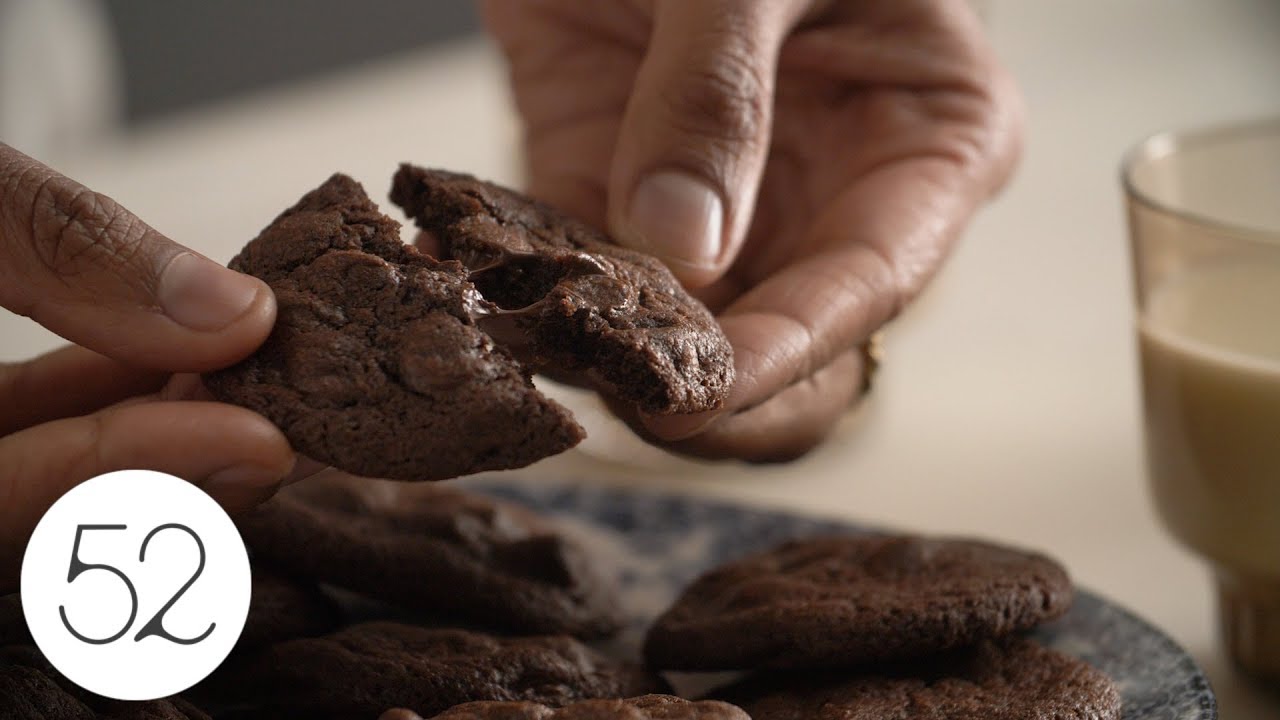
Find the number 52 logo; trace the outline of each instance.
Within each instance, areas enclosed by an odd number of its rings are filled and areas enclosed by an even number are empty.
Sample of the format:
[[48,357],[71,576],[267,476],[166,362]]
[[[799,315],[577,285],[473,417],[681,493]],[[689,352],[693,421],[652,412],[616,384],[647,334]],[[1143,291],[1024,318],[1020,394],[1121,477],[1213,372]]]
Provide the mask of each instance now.
[[[70,624],[64,604],[59,606],[60,617],[68,632],[81,642],[97,645],[112,643],[124,636],[133,624],[138,612],[138,595],[133,583],[125,573],[112,565],[87,563],[80,559],[79,552],[84,531],[103,530],[128,530],[127,525],[102,525],[82,524],[77,526],[72,550],[67,582],[72,583],[84,572],[95,570],[110,572],[119,578],[130,595],[130,611],[128,619],[120,631],[109,637],[101,639],[94,639],[80,633]],[[199,561],[194,573],[142,628],[133,639],[137,643],[147,637],[157,636],[178,644],[191,645],[207,639],[217,624],[212,622],[202,634],[194,638],[178,638],[166,631],[163,625],[163,616],[191,586],[204,570],[206,559],[205,549],[199,535],[187,526],[179,523],[168,523],[152,529],[143,540],[139,554],[139,562],[145,562],[147,546],[158,532],[170,529],[182,530],[193,538],[199,553]]]
[[50,662],[71,681],[97,694],[121,700],[150,700],[181,692],[203,679],[226,658],[241,633],[247,613],[251,588],[247,553],[233,523],[221,508],[201,490],[178,478],[158,472],[134,470],[105,474],[73,488],[48,510],[34,531],[25,553],[21,576],[22,607],[34,640]]

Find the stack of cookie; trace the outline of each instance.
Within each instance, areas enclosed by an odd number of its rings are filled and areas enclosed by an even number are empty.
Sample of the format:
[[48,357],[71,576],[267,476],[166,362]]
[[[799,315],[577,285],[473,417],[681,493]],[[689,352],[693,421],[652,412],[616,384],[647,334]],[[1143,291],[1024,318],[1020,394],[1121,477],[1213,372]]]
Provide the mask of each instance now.
[[643,652],[651,669],[692,671],[750,670],[749,675],[713,695],[738,704],[756,720],[792,720],[802,718],[918,718],[922,720],[1034,719],[1117,720],[1120,716],[1119,695],[1109,679],[1086,663],[1040,646],[1019,634],[1066,612],[1074,595],[1067,573],[1054,561],[1041,555],[971,540],[876,535],[798,540],[714,570],[695,581],[648,632]]
[[[635,664],[614,660],[582,643],[612,635],[623,624],[615,586],[582,545],[539,516],[519,506],[435,484],[367,480],[332,471],[289,488],[237,521],[256,571],[277,580],[255,593],[246,632],[231,661],[197,692],[199,698],[226,710],[219,717],[375,718],[388,708],[407,707],[428,716],[469,701],[530,701],[559,706],[585,699],[632,697],[670,689],[660,678]],[[327,625],[297,623],[296,617],[329,618],[315,602],[317,585],[343,606],[340,619]]]

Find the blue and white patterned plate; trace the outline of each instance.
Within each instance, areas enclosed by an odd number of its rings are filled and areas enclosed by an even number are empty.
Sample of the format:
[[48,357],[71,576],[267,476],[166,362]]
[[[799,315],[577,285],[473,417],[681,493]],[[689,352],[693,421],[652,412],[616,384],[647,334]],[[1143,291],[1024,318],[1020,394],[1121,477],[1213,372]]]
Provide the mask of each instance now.
[[[603,649],[627,657],[637,658],[644,630],[690,581],[705,570],[751,552],[766,549],[787,539],[827,533],[868,533],[868,527],[682,495],[635,489],[622,489],[530,478],[490,477],[462,482],[472,489],[514,501],[558,517],[570,530],[586,538],[594,549],[616,565],[631,626]],[[1124,720],[1216,720],[1216,702],[1205,675],[1183,649],[1151,624],[1087,591],[1080,591],[1069,614],[1034,633],[1044,644],[1092,663],[1113,678],[1122,694]],[[682,678],[675,679],[678,688],[688,693],[693,687]]]

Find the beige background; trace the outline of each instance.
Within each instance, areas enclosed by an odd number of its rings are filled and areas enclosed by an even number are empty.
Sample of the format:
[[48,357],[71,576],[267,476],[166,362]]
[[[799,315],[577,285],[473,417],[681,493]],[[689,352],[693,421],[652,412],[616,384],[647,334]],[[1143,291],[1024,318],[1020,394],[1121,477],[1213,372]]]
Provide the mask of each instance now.
[[[1125,235],[1116,167],[1125,148],[1149,131],[1280,113],[1280,17],[1267,0],[1206,3],[1186,0],[1062,3],[998,0],[985,4],[993,39],[1021,81],[1031,112],[1025,161],[1013,185],[977,222],[928,295],[889,329],[886,363],[869,406],[849,418],[829,445],[799,463],[769,468],[697,464],[674,460],[637,444],[581,397],[572,397],[594,434],[583,448],[539,467],[615,482],[668,486],[920,530],[977,533],[1046,549],[1064,560],[1081,583],[1139,612],[1184,644],[1207,669],[1219,693],[1225,720],[1258,720],[1280,716],[1280,705],[1243,685],[1229,670],[1216,644],[1209,580],[1199,563],[1172,543],[1157,524],[1145,499]],[[382,196],[396,162],[407,159],[517,181],[516,132],[505,98],[501,65],[487,46],[468,44],[428,53],[277,94],[238,102],[69,153],[48,147],[41,158],[121,201],[171,237],[224,261],[273,215],[336,169],[348,171]],[[0,360],[15,360],[54,346],[57,340],[17,317],[0,313]]]

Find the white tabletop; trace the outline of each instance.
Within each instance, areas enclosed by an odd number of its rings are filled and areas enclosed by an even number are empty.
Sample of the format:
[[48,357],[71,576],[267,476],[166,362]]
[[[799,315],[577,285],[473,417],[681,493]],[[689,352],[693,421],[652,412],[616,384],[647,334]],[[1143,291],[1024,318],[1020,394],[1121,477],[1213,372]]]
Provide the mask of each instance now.
[[[1116,166],[1125,147],[1153,130],[1280,113],[1280,10],[1267,0],[1206,3],[1189,0],[1128,0],[1118,3],[985,2],[995,43],[1020,80],[1030,107],[1029,143],[1013,186],[977,221],[926,297],[888,330],[886,361],[868,406],[849,417],[829,444],[799,462],[772,467],[692,463],[667,457],[636,442],[580,395],[569,398],[594,435],[579,450],[542,463],[540,470],[694,491],[925,531],[975,533],[1044,549],[1065,561],[1079,582],[1138,612],[1182,643],[1206,669],[1219,695],[1224,720],[1258,720],[1280,716],[1280,702],[1249,688],[1231,672],[1216,642],[1211,589],[1204,567],[1162,532],[1145,497],[1126,244]],[[505,94],[501,65],[489,47],[476,43],[416,55],[335,78],[170,120],[75,157],[45,158],[69,174],[113,196],[173,238],[224,261],[278,212],[337,169],[349,172],[381,197],[397,162],[409,160],[518,183],[517,135]],[[58,340],[14,316],[0,314],[0,360],[16,359],[53,346]]]

